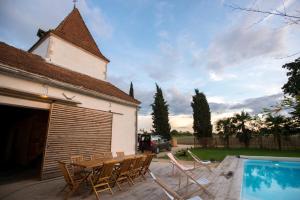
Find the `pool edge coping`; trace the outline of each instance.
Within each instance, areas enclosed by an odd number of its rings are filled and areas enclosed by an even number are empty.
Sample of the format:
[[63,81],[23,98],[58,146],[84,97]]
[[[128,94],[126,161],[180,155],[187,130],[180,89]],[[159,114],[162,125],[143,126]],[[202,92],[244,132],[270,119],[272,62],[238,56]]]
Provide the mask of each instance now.
[[282,161],[293,161],[300,162],[300,157],[281,157],[265,156],[252,156],[240,155],[240,158],[245,159],[250,159],[263,160],[267,160]]

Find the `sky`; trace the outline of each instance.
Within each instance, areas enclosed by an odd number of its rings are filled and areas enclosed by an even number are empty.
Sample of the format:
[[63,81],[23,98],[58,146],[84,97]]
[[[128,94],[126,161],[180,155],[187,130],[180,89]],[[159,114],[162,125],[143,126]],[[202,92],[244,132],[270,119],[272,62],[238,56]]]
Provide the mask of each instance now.
[[[247,111],[254,115],[260,113],[262,109],[274,105],[283,98],[281,87],[287,81],[286,72],[281,66],[296,59],[298,55],[290,56],[300,51],[300,25],[290,24],[284,18],[234,10],[227,6],[233,4],[243,7],[257,8],[262,10],[275,11],[285,11],[291,14],[299,15],[300,1],[294,0],[186,0],[78,0],[77,7],[80,11],[101,52],[111,61],[108,66],[108,80],[127,93],[132,80],[134,87],[135,97],[142,102],[139,112],[139,129],[150,130],[152,126],[151,113],[151,105],[155,91],[155,82],[161,87],[165,98],[169,106],[171,129],[192,131],[192,110],[190,105],[192,97],[196,88],[205,94],[208,100],[212,114],[212,124],[218,119],[230,116],[243,110]],[[36,33],[39,28],[46,30],[55,28],[73,8],[72,0],[0,0],[0,41],[27,51],[37,39]]]

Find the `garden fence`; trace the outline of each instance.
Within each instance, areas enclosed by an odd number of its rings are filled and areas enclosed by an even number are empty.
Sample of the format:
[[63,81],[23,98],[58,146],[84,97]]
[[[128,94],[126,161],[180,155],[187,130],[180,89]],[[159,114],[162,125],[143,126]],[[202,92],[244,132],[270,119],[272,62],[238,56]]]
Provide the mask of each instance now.
[[[195,145],[195,147],[205,147],[222,148],[226,146],[224,139],[218,137],[206,138],[202,138],[198,141],[192,136],[188,137],[182,137],[177,138],[177,143],[179,144],[190,145]],[[250,141],[249,148],[253,148],[274,149],[278,149],[278,145],[276,140],[274,139],[273,135],[267,135],[269,136],[253,137]],[[282,149],[285,150],[289,150],[300,149],[300,135],[294,135],[290,136],[283,136],[281,137]],[[240,142],[238,138],[234,137],[230,137],[229,140],[229,148],[241,148],[245,147],[244,143]]]

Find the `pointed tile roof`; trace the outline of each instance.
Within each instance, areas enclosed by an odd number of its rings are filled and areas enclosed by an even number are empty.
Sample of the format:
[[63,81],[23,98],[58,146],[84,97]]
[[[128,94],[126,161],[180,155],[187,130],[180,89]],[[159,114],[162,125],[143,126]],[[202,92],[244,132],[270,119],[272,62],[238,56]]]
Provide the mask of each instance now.
[[47,33],[52,33],[69,42],[88,51],[93,54],[103,59],[108,62],[110,61],[100,52],[100,51],[96,43],[88,29],[78,9],[74,8],[66,18],[53,30],[48,31],[34,46],[29,50],[29,52],[41,41],[49,34]]

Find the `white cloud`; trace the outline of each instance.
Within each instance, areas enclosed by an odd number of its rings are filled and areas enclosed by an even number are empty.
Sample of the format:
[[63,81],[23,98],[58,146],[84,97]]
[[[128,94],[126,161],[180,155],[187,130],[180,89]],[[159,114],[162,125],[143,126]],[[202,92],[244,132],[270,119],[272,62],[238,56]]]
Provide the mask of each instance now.
[[144,129],[148,131],[152,130],[152,119],[151,115],[139,115],[138,118],[138,130]]
[[[57,0],[47,1],[31,0],[23,1],[19,0],[17,1],[1,1],[0,10],[0,40],[15,46],[26,50],[33,45],[33,44],[38,38],[36,35],[38,29],[41,28],[45,30],[52,29],[56,27],[71,11],[73,7],[72,1],[65,1]],[[77,6],[86,22],[90,30],[93,34],[93,36],[108,37],[112,34],[113,28],[105,17],[100,9],[93,6],[90,2],[84,1],[79,1],[78,6]]]
[[169,34],[168,31],[164,30],[162,30],[158,32],[158,36],[162,39],[168,39],[169,38]]
[[87,22],[87,24],[90,30],[96,35],[102,38],[109,38],[112,36],[113,32],[113,28],[104,15],[102,11],[99,7],[96,7],[87,3],[87,1],[79,1],[79,2],[78,6],[83,15]]
[[156,20],[156,26],[160,26],[167,22],[173,20],[174,17],[170,11],[173,9],[173,5],[169,2],[165,1],[159,1],[156,5],[156,10],[155,14]]
[[246,29],[243,25],[239,24],[217,36],[214,40],[210,45],[208,51],[207,58],[208,56],[208,68],[213,71],[220,72],[226,67],[232,67],[247,61],[251,59],[265,58],[267,56],[276,55],[285,51],[286,47],[285,42],[287,35],[287,30],[283,29],[274,31],[269,27],[260,27],[256,29]]
[[212,112],[211,117],[211,121],[214,126],[215,124],[218,120],[234,116],[236,114],[241,112],[242,111],[249,112],[250,114],[253,110],[249,108],[242,108],[238,109],[233,109],[225,111],[221,113],[216,112]]
[[245,85],[243,86],[246,90],[250,91],[248,90],[257,91],[262,91],[265,93],[263,94],[270,95],[279,93],[283,90],[281,90],[282,85],[274,84],[273,83],[269,84],[266,86],[265,84],[259,83],[252,83],[250,84]]
[[220,71],[210,71],[209,74],[209,78],[213,81],[220,81],[234,79],[238,77],[235,74],[223,73]]
[[225,103],[225,101],[223,97],[219,96],[208,96],[207,99],[208,102],[211,103]]

